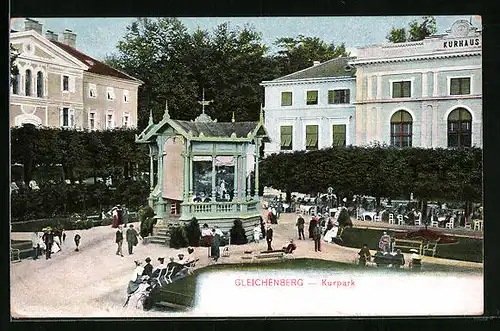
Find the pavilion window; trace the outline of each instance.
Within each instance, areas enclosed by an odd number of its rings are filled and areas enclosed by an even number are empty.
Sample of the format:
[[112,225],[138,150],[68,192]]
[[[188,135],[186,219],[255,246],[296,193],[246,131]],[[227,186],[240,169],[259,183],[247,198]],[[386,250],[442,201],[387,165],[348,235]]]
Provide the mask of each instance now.
[[306,128],[306,150],[317,150],[318,148],[318,125],[307,125]]
[[44,79],[43,74],[40,70],[37,74],[37,97],[42,98],[44,93],[43,89],[44,85]]
[[465,77],[467,78],[451,78],[450,81],[450,95],[469,95],[470,93],[470,77]]
[[410,114],[406,111],[400,110],[394,114],[391,118],[391,146],[398,147],[412,147],[412,118]]
[[306,104],[309,105],[317,105],[318,103],[318,91],[307,91],[307,99]]
[[472,132],[471,128],[472,124],[472,117],[469,111],[463,108],[457,108],[450,113],[448,117],[448,147],[471,147],[471,140]]
[[25,73],[25,95],[27,96],[31,96],[32,92],[32,79],[31,70],[27,69]]
[[281,126],[280,129],[280,149],[283,150],[292,150],[292,137],[293,127],[291,126]]
[[16,66],[16,72],[15,74],[12,78],[12,86],[13,92],[11,93],[18,95],[19,93],[19,88],[20,78],[19,71]]
[[346,126],[345,124],[343,125],[333,125],[332,129],[333,133],[332,146],[346,146]]
[[411,97],[411,81],[403,81],[399,82],[393,82],[393,86],[392,95],[393,98],[407,98]]
[[291,106],[292,104],[292,92],[282,92],[281,95],[281,106]]

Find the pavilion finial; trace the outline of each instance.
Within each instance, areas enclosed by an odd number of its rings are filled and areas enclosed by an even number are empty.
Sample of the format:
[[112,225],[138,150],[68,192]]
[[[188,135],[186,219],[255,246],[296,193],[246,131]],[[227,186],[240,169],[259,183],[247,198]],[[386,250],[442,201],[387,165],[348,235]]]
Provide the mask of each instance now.
[[263,111],[262,102],[260,106],[259,122],[261,124],[263,124]]
[[148,125],[152,125],[154,124],[152,110],[151,108],[149,118]]
[[232,121],[234,124],[235,120],[235,114],[233,110],[232,115]]
[[202,100],[197,102],[202,105],[202,114],[199,115],[195,120],[195,122],[213,122],[209,115],[205,114],[205,106],[208,105],[214,101],[212,100],[205,100],[204,93],[204,87],[203,89],[202,96]]
[[169,119],[170,118],[168,106],[168,101],[166,98],[165,103],[165,110],[163,118],[165,119]]

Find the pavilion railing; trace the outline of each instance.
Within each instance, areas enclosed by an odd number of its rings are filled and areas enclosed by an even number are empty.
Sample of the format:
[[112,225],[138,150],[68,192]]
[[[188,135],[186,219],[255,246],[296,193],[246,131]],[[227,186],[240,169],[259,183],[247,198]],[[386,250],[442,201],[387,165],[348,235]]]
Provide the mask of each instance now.
[[187,216],[191,217],[202,214],[210,214],[215,216],[219,215],[222,216],[226,216],[251,213],[258,211],[258,206],[260,205],[260,201],[254,200],[244,202],[205,202],[181,203],[181,213],[183,217]]

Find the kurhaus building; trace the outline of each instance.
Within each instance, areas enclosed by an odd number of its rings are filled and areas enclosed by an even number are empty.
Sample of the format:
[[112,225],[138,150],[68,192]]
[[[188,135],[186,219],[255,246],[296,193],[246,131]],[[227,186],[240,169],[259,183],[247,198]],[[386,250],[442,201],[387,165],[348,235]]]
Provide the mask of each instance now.
[[265,143],[265,155],[281,152],[301,150],[314,150],[334,146],[343,146],[355,143],[355,127],[354,123],[356,86],[355,70],[347,64],[353,58],[343,57],[327,61],[323,63],[315,62],[313,66],[305,69],[271,81],[265,81],[261,83],[265,90],[265,123],[270,139],[270,143]]
[[25,31],[10,33],[10,42],[19,54],[14,64],[18,69],[18,75],[11,77],[10,92],[10,126],[18,126],[27,123],[43,126],[95,130],[102,130],[120,127],[135,127],[137,123],[137,91],[142,82],[78,51],[76,47],[76,34],[69,30],[65,30],[60,42],[57,34],[49,30],[42,37],[42,23],[29,19],[25,19]]
[[414,42],[396,43],[358,48],[357,57],[349,63],[356,68],[356,145],[365,145],[375,141],[398,147],[417,147],[434,148],[482,146],[482,78],[481,33],[467,21],[459,20],[453,24],[447,34],[431,36],[421,41]]

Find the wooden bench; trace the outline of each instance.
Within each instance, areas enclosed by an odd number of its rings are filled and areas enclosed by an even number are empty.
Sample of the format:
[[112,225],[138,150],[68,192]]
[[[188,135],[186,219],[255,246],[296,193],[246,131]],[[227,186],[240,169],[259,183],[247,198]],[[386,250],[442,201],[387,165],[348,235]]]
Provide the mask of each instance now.
[[259,253],[261,254],[254,256],[258,259],[278,258],[282,258],[284,254],[283,252],[279,253]]
[[418,249],[420,255],[424,254],[423,253],[423,241],[421,240],[401,239],[395,239],[393,246],[394,251],[395,250],[399,248],[400,249]]

